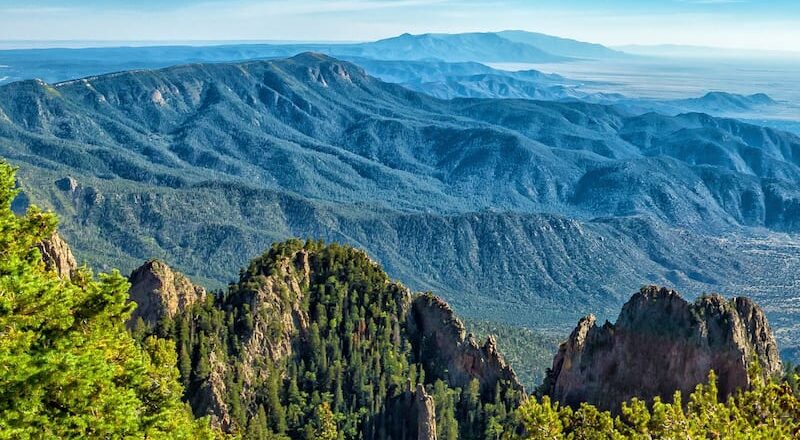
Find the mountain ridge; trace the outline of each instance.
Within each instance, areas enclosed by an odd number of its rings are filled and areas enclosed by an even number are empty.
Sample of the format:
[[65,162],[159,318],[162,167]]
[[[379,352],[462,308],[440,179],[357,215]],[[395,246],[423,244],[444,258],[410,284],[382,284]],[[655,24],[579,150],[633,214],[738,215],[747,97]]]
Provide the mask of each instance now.
[[[507,414],[525,398],[524,389],[490,338],[480,347],[446,303],[430,294],[413,294],[406,287],[389,279],[382,269],[363,252],[352,248],[318,242],[292,240],[275,244],[240,272],[239,281],[230,285],[228,291],[190,304],[183,304],[173,311],[162,309],[154,324],[140,326],[133,332],[145,335],[156,334],[175,340],[182,381],[188,385],[185,398],[198,416],[210,416],[214,424],[229,433],[250,432],[253,423],[262,423],[269,432],[297,437],[314,423],[314,409],[322,399],[338,414],[342,414],[341,430],[351,436],[413,438],[415,433],[435,430],[435,411],[424,404],[431,398],[439,411],[456,411],[473,415],[444,430],[454,430],[463,438],[480,438],[490,416],[510,425],[515,423]],[[164,277],[159,284],[136,275],[150,269],[148,262],[131,276],[133,300],[151,304],[150,297],[161,298],[160,302],[169,303],[173,295],[155,286],[171,284],[172,276]],[[448,403],[446,396],[463,394],[465,402]],[[495,409],[472,406],[489,403],[496,405]],[[269,418],[252,417],[260,411],[267,413]]]
[[[791,266],[776,275],[773,262],[748,258],[750,246],[782,249],[772,235],[797,229],[798,137],[782,132],[700,114],[636,116],[610,105],[519,100],[460,99],[444,101],[369,77],[360,67],[325,56],[308,54],[294,59],[186,66],[73,81],[55,87],[36,81],[0,86],[0,108],[6,116],[0,123],[1,154],[22,167],[19,178],[27,199],[59,211],[65,223],[62,229],[81,255],[99,265],[116,260],[128,271],[137,260],[156,257],[173,261],[188,274],[211,273],[218,286],[227,283],[242,261],[241,242],[253,241],[248,251],[294,236],[314,236],[364,246],[397,277],[420,289],[435,288],[461,310],[486,308],[506,320],[515,319],[502,311],[502,297],[517,297],[527,316],[561,325],[579,313],[574,306],[612,311],[621,301],[618,292],[637,287],[643,278],[695,291],[741,288],[774,300],[781,295],[778,284],[791,281]],[[420,261],[414,256],[431,247],[448,258]],[[527,248],[504,253],[495,243],[526,243]],[[576,291],[575,304],[559,305],[557,299]],[[599,280],[599,266],[612,275],[606,283]],[[563,276],[568,267],[580,274],[575,281]],[[581,249],[597,249],[603,264]],[[446,244],[466,244],[461,254]],[[749,237],[731,247],[730,237]],[[76,184],[57,186],[68,175]],[[471,280],[465,268],[481,275]],[[105,231],[91,237],[85,230]],[[628,259],[615,257],[622,250]]]
[[[540,39],[539,46],[505,38],[502,32],[473,33],[456,34],[425,34],[413,36],[406,34],[373,42],[359,43],[260,43],[216,45],[195,47],[177,45],[129,47],[108,47],[65,49],[54,48],[38,49],[14,49],[0,50],[0,64],[9,66],[0,77],[0,83],[35,77],[41,77],[49,83],[119,71],[161,68],[172,65],[202,62],[239,62],[243,60],[288,57],[309,51],[321,52],[338,57],[365,57],[381,59],[388,53],[394,58],[407,60],[431,58],[454,59],[473,61],[502,60],[512,62],[560,62],[574,59],[573,54],[601,56],[616,55],[615,51],[595,45],[556,37],[543,38],[541,34],[525,32],[523,36]],[[416,38],[429,40],[420,48],[435,49],[431,51],[415,53],[392,43]],[[467,38],[484,48],[476,51],[454,43]],[[477,55],[485,59],[473,59]],[[439,36],[431,39],[430,35]]]
[[512,41],[524,43],[552,53],[575,58],[602,59],[617,59],[633,56],[622,51],[616,50],[597,43],[591,43],[534,32],[518,30],[506,30],[495,33]]

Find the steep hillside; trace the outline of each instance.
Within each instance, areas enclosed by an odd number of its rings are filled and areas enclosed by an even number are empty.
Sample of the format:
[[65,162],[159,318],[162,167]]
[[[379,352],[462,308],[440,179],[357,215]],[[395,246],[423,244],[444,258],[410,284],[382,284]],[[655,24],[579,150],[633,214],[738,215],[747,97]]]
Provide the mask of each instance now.
[[95,275],[85,267],[77,268],[69,248],[56,232],[56,216],[34,208],[21,215],[12,211],[11,206],[16,194],[14,169],[8,163],[0,162],[0,327],[0,437],[12,439],[45,438],[177,438],[210,440],[223,437],[210,429],[208,419],[195,419],[182,401],[174,345],[164,339],[150,338],[136,341],[124,327],[131,309],[126,302],[128,283],[118,272]]
[[[701,114],[635,116],[613,106],[521,100],[458,99],[447,102],[372,78],[357,66],[318,54],[304,54],[290,59],[229,64],[189,65],[154,71],[127,72],[54,84],[30,81],[0,86],[0,154],[21,167],[19,180],[26,199],[54,209],[64,218],[63,232],[80,258],[101,267],[115,261],[127,271],[146,258],[162,258],[201,281],[220,286],[231,280],[245,259],[271,243],[294,236],[323,238],[361,246],[414,289],[434,289],[465,313],[484,313],[503,320],[561,326],[592,310],[614,311],[623,299],[618,293],[637,288],[643,281],[663,283],[691,291],[738,289],[766,299],[767,310],[795,287],[800,138],[787,133]],[[508,302],[518,305],[516,313],[508,314]]]
[[[325,407],[334,414],[344,438],[418,438],[418,432],[437,430],[440,438],[482,439],[490,421],[513,430],[511,412],[525,396],[515,374],[498,353],[492,338],[479,345],[445,303],[430,294],[413,296],[408,289],[392,281],[364,253],[350,248],[309,242],[291,241],[275,245],[241,272],[239,282],[231,285],[226,293],[180,309],[172,316],[165,310],[157,327],[137,328],[137,333],[152,331],[177,341],[182,380],[187,388],[186,397],[197,414],[210,415],[215,424],[228,431],[243,433],[247,439],[271,438],[270,433],[295,438],[311,438]],[[148,291],[148,295],[163,295],[165,303],[171,296],[163,290],[150,288],[154,283],[138,282],[140,269],[132,276],[132,291]],[[435,407],[423,404],[430,398]],[[425,408],[427,417],[418,415]]]
[[[754,203],[776,213],[789,207],[797,197],[794,191],[770,191],[768,185],[797,180],[800,138],[783,132],[697,114],[669,117],[651,114],[632,117],[612,107],[588,104],[506,100],[470,100],[438,101],[368,77],[358,67],[319,55],[306,54],[288,60],[228,65],[183,66],[154,72],[131,72],[50,85],[34,81],[0,87],[0,100],[5,122],[0,125],[5,157],[42,161],[77,168],[79,172],[180,188],[212,177],[337,202],[364,202],[415,211],[460,212],[487,209],[578,214],[587,217],[648,212],[673,223],[711,223],[717,225],[736,224],[741,212],[714,196],[717,189],[707,177],[723,177],[734,171],[736,180],[749,183]],[[612,185],[610,198],[617,194],[634,202],[632,207],[604,201],[588,207],[582,189],[602,176]],[[646,188],[631,188],[626,182],[660,167],[671,169]],[[795,228],[767,212],[757,225],[780,229]],[[677,189],[696,188],[690,193]]]

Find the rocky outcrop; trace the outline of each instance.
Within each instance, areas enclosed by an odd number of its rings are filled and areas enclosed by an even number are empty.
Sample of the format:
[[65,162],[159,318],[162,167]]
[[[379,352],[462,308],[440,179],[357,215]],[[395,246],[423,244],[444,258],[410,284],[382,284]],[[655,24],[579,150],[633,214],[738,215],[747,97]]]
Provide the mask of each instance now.
[[[229,291],[198,307],[186,309],[187,302],[180,299],[191,295],[191,287],[176,288],[162,263],[152,262],[132,274],[132,298],[140,298],[141,314],[154,317],[175,315],[175,326],[191,336],[177,340],[182,379],[189,382],[186,398],[197,416],[210,416],[213,425],[227,432],[241,432],[265,403],[265,397],[284,382],[294,388],[293,397],[325,392],[337,397],[342,413],[356,418],[365,438],[437,439],[435,405],[431,391],[441,386],[453,388],[479,384],[482,404],[496,402],[496,392],[506,409],[516,407],[525,395],[512,370],[504,362],[491,338],[480,346],[466,331],[447,304],[432,295],[413,295],[409,289],[389,279],[377,263],[362,252],[345,246],[291,240],[276,244],[241,271],[238,282],[229,284]],[[396,389],[397,367],[407,366],[405,390]],[[472,429],[483,430],[484,420],[477,418],[461,421]],[[289,392],[277,396],[287,408]],[[453,401],[455,411],[462,411],[459,401]],[[385,380],[392,367],[391,384]],[[297,418],[292,423],[308,423]]]
[[437,440],[435,406],[434,398],[428,394],[422,384],[418,384],[414,396],[414,412],[416,413],[417,429],[417,436],[418,440]]
[[72,193],[76,191],[78,187],[78,183],[76,179],[72,177],[68,176],[58,180],[55,182],[58,189],[62,191]]
[[163,262],[156,260],[150,260],[132,272],[129,278],[131,285],[129,299],[137,304],[128,324],[132,325],[140,318],[149,325],[155,325],[164,317],[173,318],[177,312],[184,310],[196,302],[204,299],[206,293],[205,289],[192,283],[185,275],[172,269]]
[[429,294],[425,294],[416,297],[413,301],[408,319],[409,330],[420,360],[428,373],[447,381],[451,386],[464,388],[474,379],[478,380],[482,394],[493,393],[498,383],[504,382],[516,390],[523,392],[523,388],[511,367],[507,365],[501,354],[497,351],[496,342],[491,336],[480,346],[471,334],[467,335],[463,323],[458,319],[450,306],[439,298]]
[[575,406],[585,401],[606,410],[617,410],[621,402],[637,397],[649,401],[658,396],[669,400],[677,389],[685,396],[698,384],[706,381],[710,370],[717,374],[720,396],[724,398],[741,388],[749,386],[748,368],[752,361],[758,361],[765,376],[779,374],[782,370],[776,343],[763,311],[747,298],[738,298],[728,301],[718,295],[703,296],[691,305],[675,291],[651,286],[642,289],[625,304],[615,324],[597,325],[593,316],[583,318],[556,355],[546,385],[552,398],[565,404]]
[[192,408],[196,415],[209,416],[212,425],[227,432],[232,429],[232,418],[228,404],[225,399],[228,391],[225,378],[229,371],[229,365],[220,357],[222,357],[216,350],[212,350],[208,355],[209,374],[207,380],[202,383],[199,390],[188,397]]
[[275,262],[272,274],[244,274],[232,292],[241,301],[246,301],[250,310],[254,311],[257,318],[253,320],[253,329],[246,338],[242,355],[243,372],[245,384],[251,383],[256,376],[264,377],[269,369],[260,367],[265,362],[277,362],[291,354],[295,336],[304,335],[308,327],[308,317],[301,307],[302,300],[310,283],[311,275],[308,252],[303,249]]
[[77,269],[77,263],[75,258],[72,253],[70,248],[64,240],[55,232],[49,239],[45,240],[37,245],[47,269],[57,272],[58,276],[67,280],[71,279]]

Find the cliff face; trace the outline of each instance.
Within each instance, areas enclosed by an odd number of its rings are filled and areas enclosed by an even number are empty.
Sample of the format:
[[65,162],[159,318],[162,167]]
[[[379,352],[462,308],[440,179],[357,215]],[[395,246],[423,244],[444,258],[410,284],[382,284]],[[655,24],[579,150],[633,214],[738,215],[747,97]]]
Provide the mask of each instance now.
[[549,393],[556,400],[574,407],[585,401],[604,409],[616,410],[621,402],[637,397],[650,401],[657,396],[669,400],[677,389],[686,395],[699,383],[705,382],[710,369],[717,374],[720,393],[725,397],[748,384],[747,370],[752,360],[757,359],[765,376],[779,374],[782,369],[775,340],[763,312],[748,298],[738,298],[728,301],[718,295],[704,296],[691,305],[675,291],[651,286],[642,289],[625,304],[615,324],[597,325],[593,316],[583,318],[556,355],[548,381]]
[[132,272],[129,278],[131,284],[130,293],[130,300],[138,304],[128,323],[133,324],[141,317],[146,324],[154,325],[165,316],[171,318],[196,302],[204,299],[206,293],[204,288],[195,285],[183,274],[172,269],[164,263],[157,260],[150,260]]
[[[314,318],[300,306],[315,274],[309,264],[309,251],[302,249],[273,262],[269,273],[245,273],[232,289],[232,297],[239,307],[244,301],[254,313],[253,328],[243,342],[242,362],[245,386],[258,376],[264,380],[266,370],[257,366],[266,359],[276,363],[292,355],[298,344],[308,337],[308,329]],[[400,315],[405,317],[406,331],[419,361],[424,365],[430,377],[443,380],[453,387],[466,387],[473,378],[479,381],[482,392],[492,396],[498,381],[505,381],[517,391],[524,391],[514,372],[497,350],[494,338],[490,337],[480,346],[471,334],[467,335],[464,326],[447,303],[432,295],[413,296],[409,290],[398,284],[390,283],[401,292]]]
[[471,334],[467,335],[463,323],[458,319],[450,306],[438,297],[426,294],[418,296],[413,300],[408,320],[408,325],[420,359],[427,371],[448,382],[452,386],[465,388],[471,380],[477,379],[483,394],[492,394],[498,382],[505,382],[515,390],[524,391],[511,366],[507,365],[501,354],[497,351],[496,342],[491,336],[480,346]]
[[71,279],[77,269],[77,263],[72,253],[70,248],[64,240],[55,232],[50,238],[40,243],[38,247],[42,255],[42,259],[47,269],[55,271],[61,278],[67,279]]

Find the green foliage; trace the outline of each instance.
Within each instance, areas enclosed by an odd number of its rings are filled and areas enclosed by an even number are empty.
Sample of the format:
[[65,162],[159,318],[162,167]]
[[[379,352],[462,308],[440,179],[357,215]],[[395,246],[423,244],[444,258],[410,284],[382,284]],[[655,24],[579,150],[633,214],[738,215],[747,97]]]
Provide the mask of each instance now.
[[175,346],[170,342],[149,337],[139,346],[125,329],[124,322],[130,316],[131,306],[126,301],[129,284],[117,271],[95,278],[86,268],[80,269],[71,281],[59,278],[55,273],[46,271],[36,245],[53,233],[56,223],[55,217],[31,207],[25,216],[17,216],[10,210],[14,194],[14,169],[0,162],[0,373],[0,438],[212,438],[214,434],[206,420],[195,421],[188,408],[180,399],[181,392],[176,365]]
[[540,400],[532,398],[519,407],[517,414],[526,432],[523,438],[530,439],[747,439],[792,439],[800,436],[800,401],[788,382],[765,381],[757,371],[750,371],[751,389],[740,391],[725,402],[719,401],[715,374],[710,372],[708,384],[699,384],[684,407],[680,392],[676,392],[671,403],[664,402],[657,398],[649,408],[642,400],[635,399],[622,405],[619,416],[614,417],[608,412],[602,412],[586,403],[576,410],[553,403],[546,395]]
[[[407,319],[411,298],[406,288],[390,281],[384,271],[363,253],[346,246],[292,240],[275,244],[263,255],[253,260],[227,292],[209,296],[205,304],[199,304],[150,331],[175,340],[187,400],[201,403],[211,385],[213,366],[207,361],[212,352],[226,367],[216,373],[224,377],[225,402],[232,419],[232,429],[247,439],[265,439],[283,435],[292,438],[406,438],[416,436],[412,390],[421,382],[436,401],[437,426],[443,439],[483,439],[486,432],[502,432],[513,420],[520,393],[508,393],[505,384],[498,385],[495,395],[481,396],[476,382],[465,390],[449,387],[443,380],[446,376],[425,370],[408,334]],[[293,347],[286,357],[254,359],[246,349],[255,333],[261,346],[268,346],[273,354],[285,343]],[[202,414],[206,407],[194,408]]]
[[336,417],[332,411],[328,402],[322,402],[317,408],[314,414],[314,418],[311,423],[314,427],[314,435],[307,440],[338,440],[338,433]]

